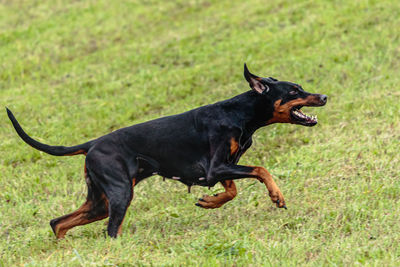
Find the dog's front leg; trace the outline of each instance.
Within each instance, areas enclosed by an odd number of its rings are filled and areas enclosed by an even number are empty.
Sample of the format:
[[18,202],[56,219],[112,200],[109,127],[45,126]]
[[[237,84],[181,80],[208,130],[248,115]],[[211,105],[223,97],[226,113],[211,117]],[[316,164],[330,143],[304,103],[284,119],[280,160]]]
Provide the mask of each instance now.
[[204,208],[209,209],[213,209],[221,207],[221,206],[227,202],[232,200],[237,194],[237,192],[236,187],[234,181],[230,180],[224,180],[226,181],[221,181],[221,183],[226,191],[213,195],[215,196],[203,195],[202,199],[201,197],[199,200],[195,205]]
[[267,188],[269,192],[269,195],[272,201],[277,204],[278,207],[287,209],[283,196],[279,188],[276,184],[272,177],[272,175],[264,168],[255,166],[252,172],[252,173],[260,182],[264,183]]
[[284,197],[279,188],[273,179],[271,174],[263,167],[247,166],[239,165],[228,164],[215,167],[210,171],[210,176],[206,178],[210,181],[221,181],[248,178],[252,177],[257,179],[265,184],[269,192],[269,195],[272,201],[277,204],[277,207],[282,208],[286,208]]

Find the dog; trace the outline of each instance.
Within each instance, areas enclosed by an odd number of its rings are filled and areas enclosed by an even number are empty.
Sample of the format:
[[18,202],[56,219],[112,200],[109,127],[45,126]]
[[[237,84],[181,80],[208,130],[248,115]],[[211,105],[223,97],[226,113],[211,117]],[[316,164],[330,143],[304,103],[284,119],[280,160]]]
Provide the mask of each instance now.
[[232,98],[185,112],[181,114],[164,117],[120,129],[98,138],[79,145],[68,147],[46,145],[35,140],[26,134],[10,110],[6,108],[9,118],[19,136],[32,147],[51,155],[59,156],[86,155],[84,171],[88,190],[86,202],[76,211],[49,221],[53,231],[58,239],[63,238],[69,229],[79,225],[83,225],[109,217],[107,232],[109,236],[115,238],[121,233],[121,227],[124,217],[133,197],[134,187],[142,180],[154,175],[158,175],[179,181],[190,187],[195,185],[212,187],[220,182],[226,190],[224,192],[211,196],[205,195],[194,205],[208,209],[218,208],[235,197],[237,192],[234,180],[245,178],[256,178],[267,187],[271,200],[280,208],[286,208],[284,197],[268,171],[264,167],[237,165],[238,161],[252,144],[252,136],[259,128],[276,123],[289,123],[307,126],[315,126],[318,118],[304,114],[300,109],[304,106],[324,106],[327,102],[327,96],[322,94],[314,94],[304,91],[301,85],[272,78],[263,78],[250,73],[245,63],[244,76],[252,89]]

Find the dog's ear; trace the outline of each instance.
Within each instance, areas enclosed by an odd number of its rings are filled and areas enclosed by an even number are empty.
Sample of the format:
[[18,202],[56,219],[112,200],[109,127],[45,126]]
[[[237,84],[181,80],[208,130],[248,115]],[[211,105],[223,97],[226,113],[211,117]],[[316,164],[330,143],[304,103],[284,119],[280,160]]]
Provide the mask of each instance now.
[[247,81],[252,89],[261,94],[269,91],[269,86],[261,82],[261,78],[257,76],[250,73],[245,63],[244,66],[244,76]]

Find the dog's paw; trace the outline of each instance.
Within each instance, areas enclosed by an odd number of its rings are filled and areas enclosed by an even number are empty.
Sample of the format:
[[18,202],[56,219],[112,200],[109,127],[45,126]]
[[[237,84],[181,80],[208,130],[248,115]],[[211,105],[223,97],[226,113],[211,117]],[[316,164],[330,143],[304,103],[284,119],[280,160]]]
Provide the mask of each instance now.
[[283,195],[279,189],[275,191],[271,191],[269,194],[270,197],[272,202],[276,204],[278,208],[282,208],[287,209]]
[[287,209],[287,207],[285,203],[283,201],[283,205],[280,205],[280,201],[279,198],[276,202],[278,208],[282,208]]
[[218,194],[213,195],[215,196],[211,196],[205,195],[201,198],[199,198],[197,203],[195,203],[196,206],[207,209],[212,209],[221,207],[225,202],[221,200],[223,199],[218,198]]

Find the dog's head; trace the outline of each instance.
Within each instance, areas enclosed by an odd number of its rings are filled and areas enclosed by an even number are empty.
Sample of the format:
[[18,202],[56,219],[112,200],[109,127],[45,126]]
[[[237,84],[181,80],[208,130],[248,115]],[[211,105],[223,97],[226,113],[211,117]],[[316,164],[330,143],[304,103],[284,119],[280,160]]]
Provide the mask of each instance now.
[[271,115],[266,124],[277,123],[289,123],[307,126],[313,126],[317,124],[317,117],[306,115],[300,110],[304,106],[324,106],[327,102],[327,96],[320,94],[312,94],[304,91],[301,85],[284,81],[279,81],[271,77],[267,78],[264,78],[251,74],[245,63],[244,68],[244,75],[251,88],[267,101],[265,103],[273,104],[273,110]]

